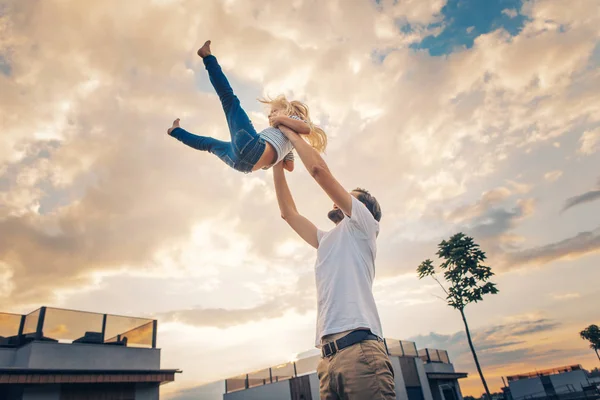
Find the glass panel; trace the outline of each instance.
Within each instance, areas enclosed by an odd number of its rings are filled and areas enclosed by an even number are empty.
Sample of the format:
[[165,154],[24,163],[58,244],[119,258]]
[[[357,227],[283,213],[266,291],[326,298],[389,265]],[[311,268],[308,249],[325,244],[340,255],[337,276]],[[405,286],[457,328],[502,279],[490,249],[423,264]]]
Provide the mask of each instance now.
[[270,368],[265,369],[248,374],[248,386],[250,387],[261,386],[266,384],[271,383],[270,372]]
[[51,338],[63,342],[69,343],[74,341],[84,343],[102,343],[102,330],[103,314],[85,312],[52,308],[47,307],[42,330],[44,337]]
[[244,390],[245,389],[246,379],[246,374],[242,374],[244,375],[238,375],[238,376],[226,379],[226,392],[229,393],[237,391]]
[[[153,320],[141,318],[107,315],[105,338],[106,338],[105,342],[120,342],[125,345],[139,347],[152,347],[153,324]],[[125,344],[124,340],[125,336],[127,339]]]
[[440,362],[440,358],[436,349],[428,349],[429,357],[430,361],[433,362]]
[[399,340],[391,339],[386,339],[386,343],[388,350],[389,355],[396,356],[404,356],[404,353]]
[[418,354],[415,342],[407,341],[401,341],[402,347],[404,352],[404,356],[409,357],[416,357],[420,354]]
[[438,350],[440,357],[441,362],[449,364],[450,362],[449,357],[447,351],[443,350]]
[[418,355],[425,363],[429,362],[429,358],[427,353],[427,349],[419,349],[418,351]]
[[297,376],[305,375],[311,373],[316,372],[318,364],[321,358],[322,357],[319,355],[309,357],[298,360],[295,362],[296,366],[296,372]]
[[36,332],[37,330],[37,326],[40,313],[40,309],[37,310],[27,315],[25,321],[23,330],[23,334],[31,334]]
[[120,334],[120,340],[124,342],[127,346],[134,347],[152,347],[153,331],[153,322],[151,321],[141,326]]
[[18,314],[0,313],[0,339],[18,335],[19,328],[22,316]]
[[294,375],[294,366],[292,362],[287,363],[279,365],[271,368],[272,372],[272,382],[276,382],[292,378]]

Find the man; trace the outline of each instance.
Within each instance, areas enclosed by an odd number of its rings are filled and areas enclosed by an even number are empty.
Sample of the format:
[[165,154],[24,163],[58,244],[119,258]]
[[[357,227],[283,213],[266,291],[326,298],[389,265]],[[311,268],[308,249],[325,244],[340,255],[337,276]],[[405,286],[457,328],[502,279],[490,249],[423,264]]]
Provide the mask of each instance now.
[[283,165],[279,164],[273,168],[275,189],[282,217],[298,235],[317,250],[315,270],[318,304],[316,346],[321,348],[323,357],[319,363],[317,371],[320,382],[321,399],[331,400],[336,399],[358,400],[367,399],[395,399],[393,370],[383,340],[381,325],[372,291],[372,286],[375,272],[376,240],[379,231],[380,207],[376,199],[363,189],[347,192],[333,176],[321,156],[293,131],[283,126],[278,126],[292,142],[305,167],[334,203],[333,209],[327,215],[336,226],[330,232],[323,232],[298,212],[286,181]]

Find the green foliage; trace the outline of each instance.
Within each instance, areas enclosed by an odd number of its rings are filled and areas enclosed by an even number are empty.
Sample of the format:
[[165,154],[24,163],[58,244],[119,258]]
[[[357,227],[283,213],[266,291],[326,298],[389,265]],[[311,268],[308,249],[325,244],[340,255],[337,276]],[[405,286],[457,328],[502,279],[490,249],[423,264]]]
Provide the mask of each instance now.
[[592,324],[580,332],[581,338],[590,342],[590,347],[595,350],[600,350],[600,328],[596,325]]
[[462,233],[456,233],[448,241],[444,240],[438,245],[437,256],[444,261],[438,266],[443,272],[443,276],[449,287],[447,288],[438,280],[432,260],[428,259],[421,263],[417,269],[419,280],[430,275],[440,285],[446,294],[447,304],[456,309],[463,310],[467,304],[481,301],[484,295],[499,293],[496,285],[488,280],[494,275],[490,267],[483,264],[486,258],[485,254],[474,241],[473,238],[469,237]]

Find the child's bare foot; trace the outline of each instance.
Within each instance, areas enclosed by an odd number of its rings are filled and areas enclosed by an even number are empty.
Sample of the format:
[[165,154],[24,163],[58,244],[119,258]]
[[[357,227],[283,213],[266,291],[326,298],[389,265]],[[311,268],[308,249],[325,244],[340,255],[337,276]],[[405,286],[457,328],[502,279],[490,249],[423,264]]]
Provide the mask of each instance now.
[[173,121],[173,123],[172,127],[167,130],[168,135],[171,135],[171,132],[176,128],[180,127],[179,123],[180,121],[180,119],[178,117],[177,119]]
[[209,40],[204,43],[204,45],[198,50],[197,54],[202,58],[204,58],[212,54],[210,49],[211,41]]

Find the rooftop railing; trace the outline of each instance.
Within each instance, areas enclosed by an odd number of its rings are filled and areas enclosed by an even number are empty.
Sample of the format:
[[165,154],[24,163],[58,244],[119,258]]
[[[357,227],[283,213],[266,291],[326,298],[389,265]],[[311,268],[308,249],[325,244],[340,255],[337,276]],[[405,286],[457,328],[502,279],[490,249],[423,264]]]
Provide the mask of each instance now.
[[21,327],[23,316],[19,314],[0,313],[0,344],[6,338],[18,335]]
[[47,307],[43,307],[25,315],[0,313],[0,346],[18,346],[33,340],[66,343],[79,343],[117,345],[148,348],[156,348],[157,321],[150,319],[121,316]]
[[299,360],[285,363],[246,374],[239,375],[225,380],[225,389],[226,393],[234,392],[268,384],[284,381],[316,371],[320,356],[314,356]]
[[393,339],[387,338],[385,340],[389,355],[403,357],[417,357],[418,354],[415,342]]
[[[229,393],[287,380],[315,372],[321,357],[319,354],[294,361],[263,369],[253,372],[232,377],[225,380],[225,392]],[[389,355],[404,357],[418,357],[418,351],[414,342],[390,339],[385,340]]]
[[521,374],[509,376],[507,378],[508,382],[510,382],[523,379],[527,379],[540,376],[545,376],[558,374],[575,371],[582,370],[582,366],[578,364],[576,365],[572,365],[554,368],[542,370],[538,370],[538,371]]
[[442,363],[449,364],[450,362],[448,354],[446,350],[442,350],[425,348],[426,349],[420,349],[418,353],[420,358],[426,363]]

